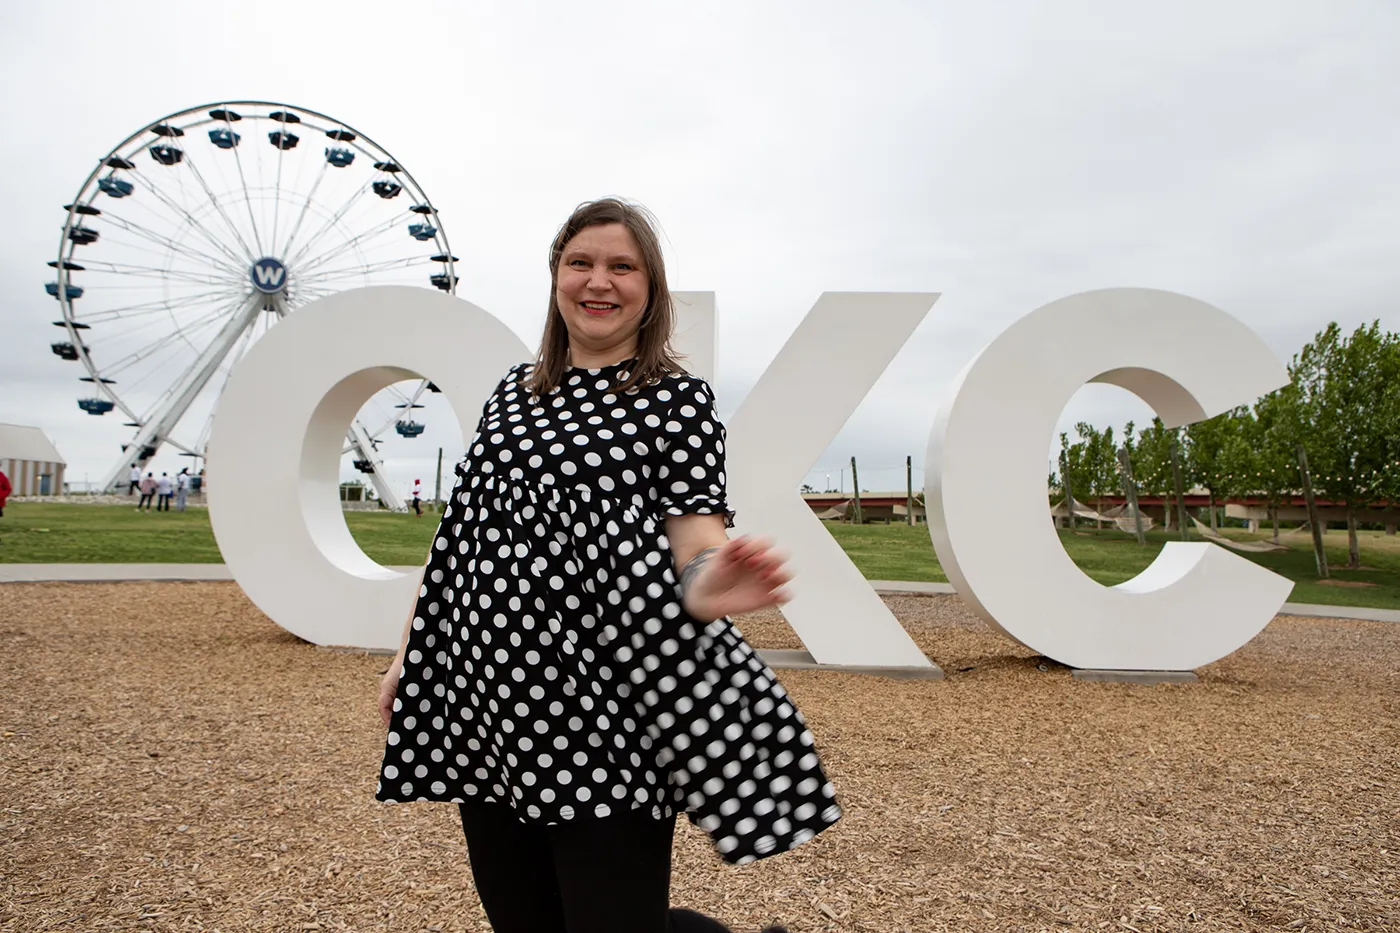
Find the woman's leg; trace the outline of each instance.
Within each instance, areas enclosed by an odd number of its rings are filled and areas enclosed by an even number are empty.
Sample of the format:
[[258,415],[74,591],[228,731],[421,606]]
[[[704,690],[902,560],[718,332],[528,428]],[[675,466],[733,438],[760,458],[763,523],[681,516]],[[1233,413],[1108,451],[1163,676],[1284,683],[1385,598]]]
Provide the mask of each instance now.
[[674,832],[674,818],[655,820],[648,811],[633,810],[618,815],[549,827],[556,873],[569,933],[667,933],[672,840]]
[[567,933],[566,924],[550,849],[549,828],[523,824],[507,805],[488,803],[464,803],[459,806],[475,884],[494,933]]

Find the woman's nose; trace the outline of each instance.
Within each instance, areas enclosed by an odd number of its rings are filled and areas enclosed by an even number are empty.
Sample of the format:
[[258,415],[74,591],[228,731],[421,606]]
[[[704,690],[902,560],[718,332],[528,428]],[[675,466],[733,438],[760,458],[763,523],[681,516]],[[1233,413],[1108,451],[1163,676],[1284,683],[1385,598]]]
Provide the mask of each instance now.
[[609,271],[605,267],[597,266],[591,272],[588,284],[589,288],[596,291],[605,291],[611,287],[611,279]]

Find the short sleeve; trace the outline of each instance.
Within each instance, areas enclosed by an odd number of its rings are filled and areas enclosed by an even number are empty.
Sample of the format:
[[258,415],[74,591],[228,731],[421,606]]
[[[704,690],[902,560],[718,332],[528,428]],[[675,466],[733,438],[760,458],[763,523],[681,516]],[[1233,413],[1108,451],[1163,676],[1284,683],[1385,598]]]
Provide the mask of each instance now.
[[661,457],[657,472],[658,500],[663,514],[678,516],[692,514],[718,514],[724,516],[726,527],[733,527],[733,514],[726,497],[725,450],[726,431],[715,412],[712,390],[704,381],[695,377],[678,377],[665,391],[669,393],[666,415],[662,425]]

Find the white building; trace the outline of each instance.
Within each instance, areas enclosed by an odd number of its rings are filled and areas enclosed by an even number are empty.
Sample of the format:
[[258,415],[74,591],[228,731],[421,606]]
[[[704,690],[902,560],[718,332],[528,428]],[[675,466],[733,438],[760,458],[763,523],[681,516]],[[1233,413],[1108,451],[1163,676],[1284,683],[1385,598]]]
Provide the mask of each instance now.
[[65,461],[41,428],[0,423],[0,471],[4,472],[11,482],[13,496],[61,495],[64,490]]

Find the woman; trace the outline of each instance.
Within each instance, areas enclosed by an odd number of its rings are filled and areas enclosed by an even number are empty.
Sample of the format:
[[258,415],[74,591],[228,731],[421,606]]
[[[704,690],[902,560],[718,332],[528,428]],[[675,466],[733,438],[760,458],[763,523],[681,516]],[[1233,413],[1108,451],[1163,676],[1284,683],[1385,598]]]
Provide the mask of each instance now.
[[144,505],[145,511],[149,512],[155,497],[157,484],[152,471],[148,472],[145,478],[140,481],[139,486],[141,497],[136,508],[137,511],[141,511]]
[[389,731],[377,799],[458,802],[478,893],[496,933],[642,933],[725,928],[695,913],[668,910],[671,843],[678,810],[711,834],[723,859],[740,864],[793,848],[841,816],[800,713],[726,616],[775,605],[785,600],[783,560],[764,540],[726,537],[731,515],[725,499],[724,434],[706,382],[686,373],[669,347],[674,315],[658,238],[644,209],[609,198],[579,206],[554,238],[549,263],[553,288],[539,358],[511,369],[487,403],[440,525],[401,647],[381,686],[380,707]]

